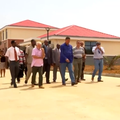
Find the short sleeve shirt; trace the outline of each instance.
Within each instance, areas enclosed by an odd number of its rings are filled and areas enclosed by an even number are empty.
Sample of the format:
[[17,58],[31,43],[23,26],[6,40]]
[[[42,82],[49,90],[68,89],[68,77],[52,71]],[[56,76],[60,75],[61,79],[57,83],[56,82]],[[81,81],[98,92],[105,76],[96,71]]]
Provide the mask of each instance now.
[[18,47],[13,48],[15,47],[10,47],[9,49],[8,47],[6,54],[4,55],[8,57],[10,61],[15,61],[15,57],[14,48],[16,50],[17,56],[17,60],[19,60],[19,58],[20,52]]
[[[34,58],[33,57],[31,67],[36,66],[34,67],[39,67],[43,66],[43,59],[42,58],[38,59]],[[32,52],[32,56],[34,56],[41,57],[42,53],[42,52],[41,48],[39,51],[37,48],[33,48]]]

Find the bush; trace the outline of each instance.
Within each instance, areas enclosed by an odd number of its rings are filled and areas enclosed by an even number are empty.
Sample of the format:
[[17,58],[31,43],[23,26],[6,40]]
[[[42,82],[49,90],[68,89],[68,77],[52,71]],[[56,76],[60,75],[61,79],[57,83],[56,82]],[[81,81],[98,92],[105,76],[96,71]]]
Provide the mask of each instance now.
[[120,59],[120,55],[116,56],[113,56],[115,57],[111,58],[104,56],[105,65],[106,65],[108,70],[112,70],[114,66],[117,62],[118,59]]

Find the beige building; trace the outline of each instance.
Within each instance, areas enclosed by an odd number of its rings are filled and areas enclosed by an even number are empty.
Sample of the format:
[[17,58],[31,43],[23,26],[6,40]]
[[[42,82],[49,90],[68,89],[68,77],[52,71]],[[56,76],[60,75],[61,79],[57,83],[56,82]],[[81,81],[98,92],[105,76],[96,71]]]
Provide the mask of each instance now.
[[[103,33],[88,29],[74,25],[72,25],[70,26],[56,30],[57,31],[50,32],[49,37],[49,39],[54,46],[56,46],[56,44],[63,44],[65,40],[65,37],[68,36],[71,38],[70,44],[73,46],[76,46],[76,41],[79,40],[84,42],[84,44],[86,51],[87,56],[86,63],[86,64],[91,65],[93,64],[93,58],[92,47],[95,46],[97,41],[101,42],[101,44],[104,48],[105,50],[105,54],[104,56],[112,57],[118,55],[120,55],[120,37],[118,37],[111,35]],[[44,41],[45,40],[47,35],[46,34],[38,37],[39,39],[40,37],[41,41]]]
[[[92,55],[92,47],[95,46],[95,45],[97,41],[101,42],[102,45],[105,49],[105,55],[108,56],[112,56],[119,55],[120,53],[120,37],[118,37],[111,35],[103,33],[88,29],[74,25],[72,25],[70,26],[56,30],[57,31],[50,32],[49,37],[49,39],[54,46],[59,43],[59,44],[63,44],[65,40],[65,37],[68,36],[72,39],[71,40],[70,44],[73,46],[77,45],[76,44],[77,39],[78,40],[83,41],[86,49],[87,53],[88,56]],[[38,37],[39,38],[43,41],[46,39],[46,34]]]
[[9,46],[10,47],[11,40],[16,40],[18,44],[24,42],[24,40],[28,39],[29,38],[33,38],[37,36],[42,35],[47,33],[47,28],[49,31],[49,32],[53,31],[58,29],[58,28],[51,26],[43,24],[29,20],[24,20],[26,21],[23,21],[16,23],[8,25],[0,29],[0,40],[1,46],[0,44],[0,49],[6,50]]

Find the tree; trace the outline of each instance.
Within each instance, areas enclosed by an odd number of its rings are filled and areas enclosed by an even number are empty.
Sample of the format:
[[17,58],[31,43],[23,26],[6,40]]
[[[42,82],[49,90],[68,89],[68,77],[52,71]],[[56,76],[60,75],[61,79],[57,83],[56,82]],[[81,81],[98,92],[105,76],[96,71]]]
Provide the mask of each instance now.
[[118,59],[120,59],[120,55],[116,56],[115,56],[112,58],[104,56],[105,65],[106,65],[108,70],[112,70],[114,66],[117,62]]

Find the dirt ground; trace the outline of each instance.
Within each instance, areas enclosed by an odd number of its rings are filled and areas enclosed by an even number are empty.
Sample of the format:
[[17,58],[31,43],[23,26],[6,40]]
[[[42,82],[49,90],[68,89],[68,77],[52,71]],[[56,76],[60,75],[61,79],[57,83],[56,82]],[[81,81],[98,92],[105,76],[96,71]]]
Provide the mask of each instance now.
[[[67,84],[65,87],[61,86],[61,78],[59,72],[58,75],[57,83],[45,84],[44,85],[45,89],[39,89],[37,85],[33,88],[30,87],[31,80],[29,80],[29,84],[28,85],[24,85],[24,78],[21,79],[21,83],[19,85],[18,83],[18,88],[10,88],[10,78],[11,78],[8,70],[5,78],[0,78],[0,120],[120,120],[120,78],[108,77],[103,77],[104,82],[100,83],[96,82],[97,76],[96,77],[94,82],[91,82],[91,76],[89,75],[85,75],[86,81],[84,81],[75,86],[74,87],[70,85],[70,79],[66,82]],[[66,73],[66,78],[70,76]],[[52,71],[51,74],[51,79],[50,79],[52,82]],[[44,81],[45,83],[45,79],[44,77]]]
[[[114,67],[112,70],[107,70],[106,68],[108,67],[104,66],[103,71],[103,73],[107,73],[116,74],[120,74],[120,66],[119,65],[117,65],[115,66]],[[94,66],[92,66],[86,65],[85,67],[85,71],[88,72],[92,72],[94,70]]]

